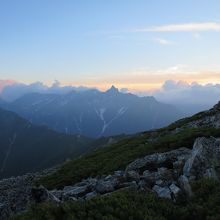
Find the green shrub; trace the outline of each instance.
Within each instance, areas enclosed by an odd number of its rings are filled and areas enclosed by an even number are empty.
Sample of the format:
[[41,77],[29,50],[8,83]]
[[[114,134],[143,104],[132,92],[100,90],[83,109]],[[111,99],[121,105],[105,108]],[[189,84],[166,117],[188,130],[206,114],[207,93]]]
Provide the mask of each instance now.
[[154,220],[215,220],[220,219],[220,184],[210,179],[204,179],[193,184],[194,195],[190,201],[183,203],[173,203],[172,201],[158,198],[155,194],[124,190],[110,194],[109,196],[100,196],[88,201],[82,202],[66,202],[60,205],[49,203],[40,204],[32,207],[25,213],[13,218],[13,220],[81,220],[85,220],[89,219],[94,220],[108,220],[112,219],[116,220],[126,220],[130,219],[135,220],[141,220],[145,219]]
[[137,135],[128,139],[124,139],[115,144],[105,147],[99,149],[89,155],[82,157],[79,159],[67,162],[56,172],[53,174],[41,179],[37,184],[41,184],[50,189],[57,188],[61,188],[67,185],[70,185],[80,181],[84,178],[86,178],[90,176],[94,176],[112,173],[113,171],[121,169],[125,169],[128,164],[134,160],[138,158],[152,153],[159,152],[163,152],[169,150],[176,149],[182,147],[192,148],[195,138],[203,136],[209,137],[210,136],[220,136],[220,129],[208,128],[201,129],[190,129],[184,130],[177,134],[173,134],[161,136],[157,141],[153,142],[149,142],[150,132],[145,132],[147,133]]

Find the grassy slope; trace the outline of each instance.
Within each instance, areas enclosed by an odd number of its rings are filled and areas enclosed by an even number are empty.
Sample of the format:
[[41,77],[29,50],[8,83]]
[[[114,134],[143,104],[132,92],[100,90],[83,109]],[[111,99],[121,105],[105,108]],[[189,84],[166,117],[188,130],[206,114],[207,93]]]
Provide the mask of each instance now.
[[[116,170],[123,169],[131,162],[137,158],[156,152],[161,152],[182,147],[192,148],[195,138],[202,136],[207,136],[205,137],[213,136],[220,137],[220,129],[208,128],[186,129],[177,134],[170,134],[170,130],[181,127],[192,121],[200,119],[206,116],[212,115],[216,112],[212,111],[201,112],[191,117],[180,120],[164,128],[153,131],[138,134],[129,138],[126,138],[112,145],[99,149],[92,153],[79,159],[67,162],[55,173],[40,180],[37,184],[42,184],[50,189],[57,188],[61,188],[67,185],[73,184],[89,176],[94,176],[108,174]],[[154,142],[147,141],[155,133],[156,138],[160,133],[160,138]]]
[[40,180],[38,184],[42,184],[50,189],[57,188],[61,188],[67,185],[73,184],[89,176],[95,176],[99,175],[108,174],[116,170],[123,169],[131,162],[137,158],[153,153],[157,152],[161,152],[169,150],[176,149],[181,147],[185,147],[192,148],[195,138],[203,136],[207,137],[211,136],[220,137],[220,129],[208,128],[201,128],[199,129],[188,129],[184,130],[177,134],[172,134],[161,136],[157,141],[153,142],[148,142],[151,132],[146,132],[135,136],[130,138],[124,139],[115,144],[105,147],[101,148],[90,154],[79,159],[67,162],[55,173]]
[[134,191],[122,191],[113,193],[109,196],[101,197],[97,197],[89,201],[83,202],[74,202],[64,203],[58,206],[57,204],[46,203],[34,206],[25,213],[12,219],[15,220],[76,220],[114,220],[118,219],[123,220],[149,220],[196,220],[216,220],[220,219],[220,184],[212,180],[208,180],[204,179],[194,184],[194,197],[189,201],[183,201],[178,203],[174,203],[168,200],[160,199],[156,196],[154,194]]
[[[34,206],[25,213],[17,217],[13,220],[27,220],[31,219],[36,220],[72,220],[76,219],[107,220],[119,219],[152,220],[178,220],[207,220],[205,219],[214,220],[220,219],[220,184],[210,179],[205,179],[194,183],[193,188],[194,195],[190,201],[182,201],[178,203],[174,203],[168,200],[160,199],[153,194],[133,191],[122,191],[113,193],[106,197],[97,197],[89,201],[83,202],[66,202],[60,205],[46,203]],[[50,188],[61,188],[66,185],[76,182],[91,175],[97,175],[106,174],[118,169],[123,169],[130,162],[139,157],[155,152],[160,152],[181,147],[192,147],[195,138],[201,136],[220,136],[220,129],[209,128],[197,129],[186,129],[177,134],[171,134],[167,135],[167,131],[172,130],[198,118],[201,118],[208,113],[201,113],[191,118],[181,120],[165,128],[157,130],[157,133],[164,134],[154,143],[147,141],[151,135],[151,132],[146,132],[127,139],[122,140],[117,143],[107,147],[99,149],[93,153],[80,159],[68,162],[56,173],[41,180],[40,183]]]

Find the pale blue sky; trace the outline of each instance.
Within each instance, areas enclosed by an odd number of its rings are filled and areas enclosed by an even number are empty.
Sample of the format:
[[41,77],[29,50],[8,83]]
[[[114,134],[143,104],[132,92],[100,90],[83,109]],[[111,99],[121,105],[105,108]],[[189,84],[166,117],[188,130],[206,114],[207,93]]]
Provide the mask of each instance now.
[[[110,0],[0,0],[0,79],[13,79],[26,82],[59,80],[64,83],[83,84],[87,85],[116,84],[123,86],[130,84],[141,88],[159,84],[168,78],[179,79],[190,79],[199,81],[220,81],[220,61],[220,0]],[[195,73],[201,73],[201,80],[198,75],[194,77]],[[161,75],[160,79],[155,80]]]

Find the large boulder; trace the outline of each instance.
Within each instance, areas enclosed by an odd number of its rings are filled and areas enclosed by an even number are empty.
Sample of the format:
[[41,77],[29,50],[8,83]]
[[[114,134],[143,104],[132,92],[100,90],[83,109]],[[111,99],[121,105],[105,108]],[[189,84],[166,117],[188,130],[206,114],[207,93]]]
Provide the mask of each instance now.
[[149,185],[155,185],[155,183],[160,182],[159,186],[160,185],[168,185],[172,182],[173,178],[172,170],[168,169],[164,167],[160,167],[162,168],[158,168],[157,171],[153,172],[151,172],[148,170],[144,171],[142,177]]
[[99,180],[97,184],[95,189],[96,191],[97,192],[101,194],[108,193],[114,191],[117,184],[117,181],[113,179],[109,180]]
[[186,162],[183,169],[183,174],[191,180],[196,180],[205,177],[215,178],[216,180],[220,180],[220,139],[216,139],[212,137],[208,138],[203,137],[201,138],[197,138],[195,142],[190,156]]
[[191,150],[186,148],[178,148],[180,149],[170,151],[163,153],[157,153],[149,155],[148,155],[143,158],[138,159],[128,165],[126,169],[126,173],[133,170],[137,171],[140,173],[141,173],[146,170],[155,171],[157,171],[158,168],[163,167],[170,169],[173,169],[173,163],[181,158],[181,160],[186,161],[188,158],[190,154]]

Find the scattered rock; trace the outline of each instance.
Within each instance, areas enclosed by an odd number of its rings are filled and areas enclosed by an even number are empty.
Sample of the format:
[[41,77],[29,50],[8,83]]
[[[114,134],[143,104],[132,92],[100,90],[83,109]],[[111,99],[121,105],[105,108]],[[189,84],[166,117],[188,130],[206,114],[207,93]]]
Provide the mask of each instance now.
[[88,186],[86,185],[82,186],[72,186],[74,187],[69,186],[64,188],[64,191],[63,196],[66,197],[72,197],[76,198],[81,197],[88,193],[89,191]]
[[[44,174],[28,174],[20,177],[12,178],[0,181],[0,213],[1,219],[5,220],[10,214],[24,211],[30,204],[51,201],[57,203],[67,201],[83,201],[92,199],[98,195],[105,196],[120,190],[131,189],[141,190],[155,192],[161,198],[171,199],[176,202],[180,196],[187,198],[192,196],[192,190],[189,182],[206,177],[210,177],[220,181],[220,139],[210,138],[198,138],[195,142],[192,151],[186,148],[182,148],[168,152],[152,154],[136,160],[128,165],[125,171],[119,170],[110,175],[85,179],[78,183],[72,186],[67,186],[62,190],[53,190],[49,191],[42,186],[34,188],[33,183]],[[210,116],[207,120],[210,122],[212,119]]]
[[173,200],[177,200],[179,196],[180,196],[182,192],[180,188],[173,183],[169,186],[169,187],[171,194],[171,196]]
[[128,165],[126,169],[126,173],[129,171],[133,170],[141,172],[145,171],[143,170],[155,171],[159,168],[161,167],[165,167],[169,169],[173,169],[173,162],[177,161],[180,156],[181,156],[187,160],[190,155],[191,151],[190,149],[185,148],[181,148],[176,150],[166,152],[164,153],[157,153],[145,156],[144,158],[138,159]]
[[139,173],[134,170],[132,170],[127,172],[126,173],[126,177],[128,181],[133,181],[133,180],[137,182],[140,180],[140,176]]
[[171,199],[171,193],[169,188],[167,187],[161,187],[157,185],[156,185],[151,189],[157,193],[158,197],[162,198]]
[[85,195],[85,199],[88,200],[89,200],[97,196],[98,194],[97,193],[93,191],[94,192],[90,192]]
[[125,173],[125,171],[121,170],[117,170],[119,171],[115,171],[114,174],[115,177],[124,177]]
[[57,199],[61,200],[62,198],[63,191],[61,190],[52,190],[50,191],[51,195],[55,196]]
[[96,186],[96,191],[101,194],[102,194],[114,191],[116,184],[116,182],[112,181],[105,181],[102,180],[98,181],[98,182]]

